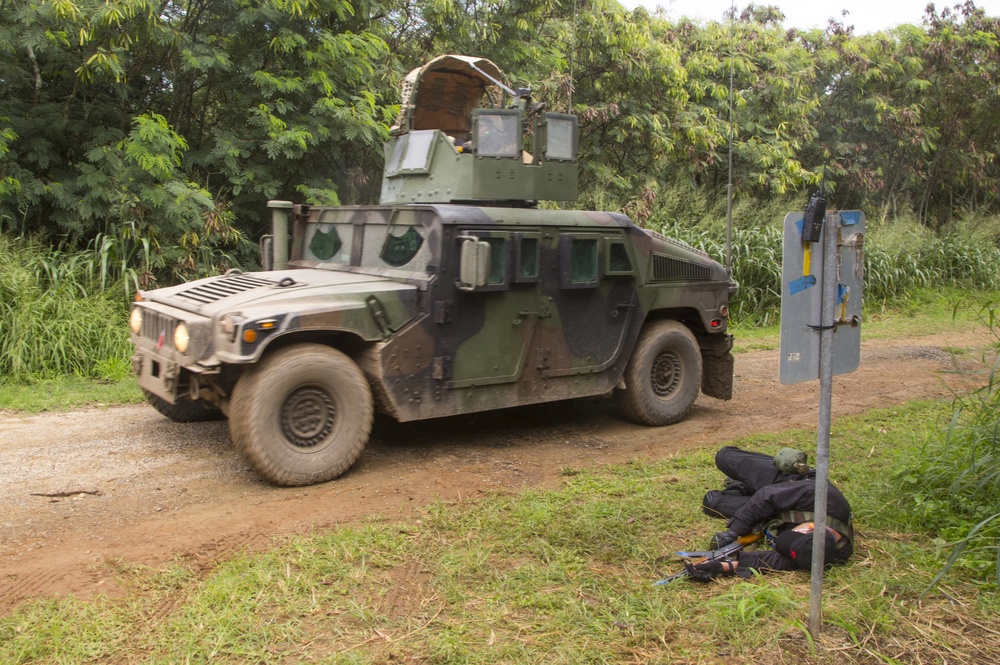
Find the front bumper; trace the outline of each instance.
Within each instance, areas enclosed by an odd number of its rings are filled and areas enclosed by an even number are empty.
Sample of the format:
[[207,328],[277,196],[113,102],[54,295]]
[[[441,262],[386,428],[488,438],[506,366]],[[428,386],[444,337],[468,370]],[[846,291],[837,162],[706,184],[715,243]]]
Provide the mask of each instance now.
[[205,367],[199,364],[189,365],[182,365],[147,349],[137,348],[132,358],[132,367],[137,377],[138,385],[145,390],[173,404],[180,398],[198,399],[201,377],[220,373],[218,368]]
[[[140,387],[171,403],[176,403],[179,397],[197,397],[197,380],[191,378],[206,374],[218,373],[219,364],[211,355],[211,320],[202,316],[157,303],[144,302],[134,305],[142,308],[143,316],[142,327],[138,333],[133,332],[130,339],[136,350],[132,358],[132,367],[137,376]],[[188,327],[190,337],[187,353],[182,353],[174,347],[174,330],[181,321]]]

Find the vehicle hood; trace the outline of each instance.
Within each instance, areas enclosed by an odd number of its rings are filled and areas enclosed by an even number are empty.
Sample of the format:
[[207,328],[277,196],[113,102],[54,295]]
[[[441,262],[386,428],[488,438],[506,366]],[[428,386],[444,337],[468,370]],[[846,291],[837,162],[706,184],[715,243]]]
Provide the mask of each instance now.
[[414,285],[385,277],[360,273],[310,269],[291,270],[248,273],[236,272],[142,293],[144,302],[158,303],[213,319],[224,315],[237,313],[247,318],[291,314],[297,317],[312,319],[326,313],[347,310],[369,310],[373,298],[384,311],[391,329],[398,329],[417,314],[418,288]]

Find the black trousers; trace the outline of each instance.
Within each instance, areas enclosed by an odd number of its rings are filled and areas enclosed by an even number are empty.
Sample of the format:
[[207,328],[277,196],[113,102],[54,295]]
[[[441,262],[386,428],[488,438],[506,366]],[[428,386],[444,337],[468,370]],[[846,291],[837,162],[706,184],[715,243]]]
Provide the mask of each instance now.
[[703,499],[703,510],[708,516],[726,519],[731,518],[757,490],[769,485],[786,480],[793,477],[777,470],[774,465],[773,457],[762,453],[746,451],[733,446],[726,446],[718,452],[715,459],[717,468],[727,477],[726,486],[723,490],[712,490],[706,493]]

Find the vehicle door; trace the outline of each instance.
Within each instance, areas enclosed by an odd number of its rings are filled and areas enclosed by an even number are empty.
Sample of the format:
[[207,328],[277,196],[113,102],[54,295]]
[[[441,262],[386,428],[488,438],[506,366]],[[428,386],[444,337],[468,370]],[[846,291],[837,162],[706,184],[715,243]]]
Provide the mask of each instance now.
[[544,378],[600,373],[614,364],[622,352],[630,325],[638,314],[639,305],[635,285],[634,264],[622,232],[611,230],[590,231],[573,228],[561,230],[550,242],[540,284],[540,309],[546,312],[532,340],[534,366]]
[[471,287],[456,287],[447,313],[437,312],[436,316],[450,322],[441,329],[440,347],[450,366],[445,370],[450,388],[503,384],[517,381],[524,369],[530,344],[539,322],[538,292],[540,268],[541,233],[535,229],[506,231],[471,228],[458,228],[455,240],[455,267],[459,262],[460,244],[472,238],[489,244],[488,268],[484,284]]

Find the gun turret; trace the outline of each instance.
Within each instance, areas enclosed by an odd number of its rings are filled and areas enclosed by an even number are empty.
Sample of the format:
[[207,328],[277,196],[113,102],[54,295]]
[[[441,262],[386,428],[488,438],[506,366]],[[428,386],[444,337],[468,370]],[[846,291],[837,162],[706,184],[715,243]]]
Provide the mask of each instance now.
[[533,103],[530,88],[510,88],[499,68],[488,59],[445,54],[410,72],[403,81],[400,114],[385,147],[385,166],[380,203],[489,203],[494,205],[529,206],[540,200],[572,201],[578,197],[577,120],[575,115],[544,112],[545,105]]

